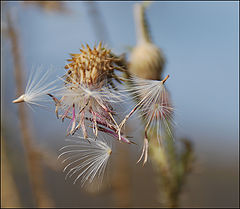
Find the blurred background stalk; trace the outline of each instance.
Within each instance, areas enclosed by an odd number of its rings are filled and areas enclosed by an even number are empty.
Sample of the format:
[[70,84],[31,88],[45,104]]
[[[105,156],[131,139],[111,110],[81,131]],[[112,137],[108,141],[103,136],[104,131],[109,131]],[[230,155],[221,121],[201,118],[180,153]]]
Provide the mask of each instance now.
[[2,179],[5,179],[2,181],[1,192],[1,208],[14,208],[21,207],[19,195],[14,179],[12,173],[11,164],[10,166],[9,160],[7,157],[5,140],[2,136],[1,138],[1,163]]
[[85,2],[84,2],[87,8],[89,18],[91,22],[93,30],[95,34],[96,40],[101,41],[106,44],[106,43],[111,44],[109,34],[107,28],[107,27],[99,9],[97,2],[93,1],[87,1]]
[[115,145],[118,152],[118,154],[115,159],[113,165],[113,170],[112,183],[111,181],[113,192],[114,190],[113,196],[115,207],[120,207],[120,208],[124,207],[126,208],[130,207],[131,200],[130,181],[130,171],[129,158],[130,160],[129,151],[129,147],[126,147],[119,143]]
[[[155,129],[149,134],[151,135],[149,145],[149,156],[156,174],[156,182],[158,186],[159,196],[159,201],[166,207],[179,207],[179,199],[186,176],[190,172],[193,159],[193,150],[191,142],[186,139],[180,140],[181,144],[183,147],[181,152],[177,149],[177,145],[173,140],[172,136],[167,129],[166,134],[161,145],[159,145]],[[145,13],[145,11],[149,3],[144,2],[140,4],[138,3],[134,5],[134,11],[136,26],[137,40],[137,44],[132,52],[129,68],[129,72],[139,77],[146,79],[160,80],[163,76],[162,75],[165,63],[165,59],[161,51],[152,43],[148,25]],[[173,134],[174,130],[169,122],[167,122],[171,133]],[[131,83],[129,82],[130,87],[131,89]]]
[[[30,127],[28,121],[28,116],[24,105],[26,105],[22,103],[18,105],[18,114],[19,118],[20,132],[22,139],[22,143],[24,148],[27,166],[28,168],[28,174],[31,182],[32,190],[35,200],[37,207],[52,207],[54,206],[53,202],[49,196],[47,189],[46,190],[43,174],[42,164],[41,160],[41,156],[33,140],[33,135],[29,127]],[[8,35],[11,42],[11,49],[14,66],[14,73],[16,83],[17,95],[18,96],[22,95],[24,91],[23,78],[23,66],[21,58],[21,54],[19,40],[19,34],[12,19],[10,11],[8,11],[6,15],[7,17]]]
[[22,1],[24,2],[20,2],[25,6],[32,6],[32,5],[37,7],[45,11],[45,12],[54,13],[52,12],[57,12],[62,14],[64,13],[66,14],[72,12],[65,6],[65,2],[59,1]]

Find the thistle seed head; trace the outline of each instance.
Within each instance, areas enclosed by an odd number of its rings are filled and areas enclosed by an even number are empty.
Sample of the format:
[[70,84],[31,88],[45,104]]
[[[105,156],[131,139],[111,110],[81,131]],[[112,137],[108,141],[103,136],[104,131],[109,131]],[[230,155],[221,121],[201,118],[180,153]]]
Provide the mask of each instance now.
[[[91,49],[87,43],[85,48],[82,44],[81,54],[71,54],[72,58],[68,60],[70,63],[64,67],[69,70],[64,77],[64,86],[58,95],[62,97],[59,101],[55,96],[48,94],[54,100],[56,107],[56,115],[61,117],[62,121],[66,118],[71,119],[70,123],[67,129],[68,134],[74,135],[77,130],[82,129],[82,132],[85,139],[88,139],[88,128],[92,129],[93,133],[97,138],[99,131],[110,134],[115,138],[118,137],[119,129],[118,125],[114,117],[116,113],[111,103],[121,100],[121,94],[116,94],[117,90],[113,83],[113,79],[119,82],[120,78],[113,72],[116,70],[123,71],[122,67],[118,65],[120,58],[112,54],[110,50],[104,48],[100,42],[98,46]],[[119,136],[119,140],[121,140],[130,143],[127,139]]]
[[94,85],[94,88],[100,88],[104,85],[105,81],[111,80],[114,77],[113,72],[116,66],[117,59],[111,56],[111,50],[102,47],[101,41],[98,46],[91,49],[87,43],[85,48],[83,44],[79,54],[70,54],[72,57],[66,61],[72,62],[65,66],[65,69],[69,69],[66,77],[66,81],[72,83],[73,80],[80,84],[80,83],[89,87]]

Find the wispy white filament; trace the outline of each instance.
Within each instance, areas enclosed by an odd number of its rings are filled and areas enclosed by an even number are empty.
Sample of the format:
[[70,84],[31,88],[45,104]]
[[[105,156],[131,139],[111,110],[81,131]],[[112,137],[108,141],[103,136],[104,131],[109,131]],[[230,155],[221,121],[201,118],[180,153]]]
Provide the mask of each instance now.
[[26,85],[24,94],[22,95],[17,99],[12,102],[16,103],[21,102],[25,102],[29,105],[33,105],[44,106],[43,103],[51,100],[47,94],[52,93],[58,90],[59,90],[57,83],[58,79],[52,80],[51,82],[51,75],[54,70],[53,66],[48,69],[43,69],[43,66],[40,66],[36,68],[33,68],[28,78],[27,85]]
[[[162,136],[163,130],[168,132],[172,136],[171,132],[168,122],[172,123],[173,108],[170,102],[168,93],[164,85],[164,81],[154,80],[149,80],[136,77],[132,77],[130,81],[131,83],[131,92],[134,98],[138,101],[135,107],[136,110],[140,111],[139,117],[145,118],[146,123],[146,130],[153,127],[157,132],[157,134],[159,141]],[[131,114],[135,112],[134,108],[133,110]],[[121,123],[125,123],[126,120]]]
[[65,166],[63,172],[67,172],[66,179],[71,177],[75,178],[74,185],[81,177],[81,183],[82,187],[88,180],[88,183],[92,183],[95,178],[99,178],[100,182],[102,182],[103,177],[105,169],[107,165],[108,160],[112,152],[111,145],[104,140],[97,139],[97,140],[89,138],[87,140],[80,137],[78,140],[69,140],[75,143],[74,144],[68,145],[60,149],[61,153],[58,158],[61,159]]
[[63,91],[59,91],[57,95],[58,96],[63,96],[68,97],[70,103],[79,103],[79,102],[83,97],[88,98],[93,98],[94,100],[98,100],[105,101],[109,103],[123,102],[126,98],[127,96],[124,94],[115,90],[111,89],[107,83],[99,88],[98,88],[97,84],[95,87],[94,85],[90,87],[84,84],[79,83],[73,78],[69,76],[68,75],[68,79],[72,81],[71,82],[67,82],[67,81],[61,78],[59,78],[67,84],[65,88],[63,88]]

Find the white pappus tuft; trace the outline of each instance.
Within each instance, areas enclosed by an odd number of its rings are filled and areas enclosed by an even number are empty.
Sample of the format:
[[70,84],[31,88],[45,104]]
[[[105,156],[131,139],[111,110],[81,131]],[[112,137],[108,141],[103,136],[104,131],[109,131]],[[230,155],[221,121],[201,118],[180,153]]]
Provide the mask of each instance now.
[[33,68],[28,78],[27,84],[25,88],[25,92],[21,96],[11,102],[16,103],[26,102],[27,105],[33,105],[44,106],[43,103],[45,102],[49,102],[49,96],[46,94],[52,93],[58,90],[59,89],[57,85],[56,84],[58,79],[56,79],[52,81],[50,81],[50,75],[53,71],[53,66],[48,69],[44,70],[42,65],[36,68]]
[[[141,116],[147,119],[146,128],[152,128],[157,127],[157,130],[166,129],[164,130],[170,131],[168,126],[168,122],[171,122],[174,109],[170,101],[169,95],[163,83],[167,80],[168,76],[162,81],[152,80],[146,80],[138,79],[137,83],[135,80],[137,94],[139,95],[140,99],[139,106],[140,104]],[[158,136],[162,135],[159,132]]]
[[124,125],[129,117],[137,111],[141,112],[139,116],[143,118],[145,122],[145,133],[143,149],[141,156],[138,162],[144,157],[144,164],[147,160],[148,139],[149,141],[148,132],[150,130],[155,130],[157,134],[158,141],[161,142],[163,135],[163,133],[167,131],[167,132],[171,137],[172,135],[169,124],[174,120],[172,120],[173,110],[174,110],[172,105],[167,91],[164,85],[165,81],[168,79],[169,75],[162,81],[156,80],[151,80],[134,77],[130,78],[131,86],[131,93],[133,94],[133,98],[138,102],[130,112],[124,119],[119,126],[120,130]]
[[97,140],[89,138],[87,140],[81,137],[77,140],[69,140],[75,143],[74,144],[68,145],[60,149],[61,153],[57,159],[62,159],[62,163],[66,165],[65,166],[62,172],[67,172],[66,178],[74,178],[74,185],[81,177],[81,184],[83,187],[86,182],[91,183],[97,178],[101,181],[98,182],[102,183],[104,172],[106,168],[109,158],[112,152],[112,146],[106,140],[102,139],[97,139]]

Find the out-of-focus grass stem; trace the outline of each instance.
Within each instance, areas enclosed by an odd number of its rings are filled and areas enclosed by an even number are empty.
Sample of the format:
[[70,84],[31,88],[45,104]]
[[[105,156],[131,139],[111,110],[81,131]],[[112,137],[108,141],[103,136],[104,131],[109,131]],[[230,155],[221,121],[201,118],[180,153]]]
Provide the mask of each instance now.
[[8,158],[6,150],[7,150],[5,140],[5,138],[1,137],[1,158],[2,178],[1,197],[1,208],[7,208],[16,207],[20,207],[21,205],[18,191],[13,177],[12,172],[11,166]]
[[[173,139],[173,135],[174,131],[171,122],[166,120],[167,125],[165,128],[165,134],[162,145],[159,145],[157,138],[158,138],[156,130],[152,129],[150,135],[149,152],[153,167],[157,174],[156,178],[160,195],[160,202],[167,207],[179,207],[179,197],[181,193],[184,182],[188,173],[190,172],[193,159],[193,150],[191,142],[187,139],[181,140],[181,145],[183,145],[183,151],[179,152],[176,144]],[[149,27],[146,20],[145,11],[147,5],[144,3],[134,5],[134,10],[137,33],[137,46],[133,50],[129,71],[139,77],[146,79],[158,80],[162,75],[164,64],[164,55],[163,57],[160,50],[158,53],[153,53],[155,49],[154,45],[151,41]],[[133,85],[129,81],[129,89]],[[151,50],[146,47],[151,45]],[[153,63],[160,63],[157,65],[153,65]],[[140,66],[144,66],[141,70]],[[145,118],[142,118],[144,123]],[[142,48],[138,47],[142,45]],[[145,46],[146,50],[143,50]],[[141,60],[141,65],[139,64]]]
[[[18,105],[18,113],[20,124],[20,132],[22,139],[22,143],[24,148],[26,159],[28,169],[28,173],[32,187],[32,189],[35,199],[37,207],[51,207],[54,205],[52,200],[50,198],[46,189],[43,176],[43,172],[41,162],[40,155],[35,144],[34,143],[31,131],[29,128],[27,112],[26,113],[25,107],[23,103]],[[23,73],[21,55],[19,43],[19,35],[12,20],[11,14],[8,10],[7,16],[8,32],[9,37],[11,41],[11,50],[13,59],[15,80],[16,82],[17,95],[21,95],[24,91],[23,86]]]

